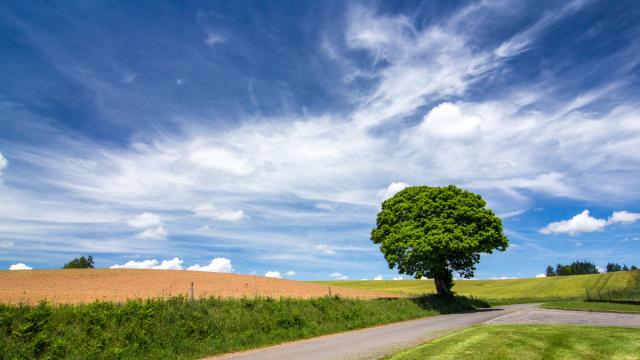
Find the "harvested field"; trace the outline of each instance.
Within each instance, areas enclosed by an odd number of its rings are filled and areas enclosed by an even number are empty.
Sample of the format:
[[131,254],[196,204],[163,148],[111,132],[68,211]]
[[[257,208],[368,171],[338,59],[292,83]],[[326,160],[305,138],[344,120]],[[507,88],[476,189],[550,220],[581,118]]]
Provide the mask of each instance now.
[[140,298],[164,298],[181,295],[187,296],[192,281],[194,285],[194,297],[211,297],[209,296],[228,298],[250,297],[293,298],[314,298],[328,295],[331,288],[331,294],[345,297],[367,299],[387,297],[395,297],[389,293],[346,288],[298,281],[268,278],[260,276],[187,271],[165,270],[96,269],[60,270],[0,271],[0,303],[23,303],[34,304],[44,299],[54,304],[69,303],[74,304],[91,302],[96,300],[111,301],[121,301]]

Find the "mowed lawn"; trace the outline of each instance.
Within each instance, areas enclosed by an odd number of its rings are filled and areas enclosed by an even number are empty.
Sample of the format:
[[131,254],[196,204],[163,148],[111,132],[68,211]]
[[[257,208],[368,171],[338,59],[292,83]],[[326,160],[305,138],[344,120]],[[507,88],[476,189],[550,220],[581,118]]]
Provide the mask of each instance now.
[[[585,288],[599,288],[603,290],[617,290],[637,287],[640,276],[640,271],[627,271],[602,274],[566,276],[543,278],[509,279],[505,280],[456,280],[453,289],[458,295],[471,296],[490,300],[527,299],[534,300],[557,299],[576,299],[585,297]],[[330,284],[366,290],[374,290],[411,295],[435,292],[435,287],[432,280],[396,280],[364,281],[339,281],[319,282],[325,284]]]
[[530,360],[543,359],[640,359],[640,329],[608,327],[550,325],[484,325],[466,329],[400,353],[388,358],[392,360],[443,359],[526,359]]
[[569,310],[586,311],[605,312],[628,313],[640,313],[640,303],[634,304],[603,302],[590,302],[582,300],[569,300],[567,301],[561,301],[543,304],[542,306],[546,308]]

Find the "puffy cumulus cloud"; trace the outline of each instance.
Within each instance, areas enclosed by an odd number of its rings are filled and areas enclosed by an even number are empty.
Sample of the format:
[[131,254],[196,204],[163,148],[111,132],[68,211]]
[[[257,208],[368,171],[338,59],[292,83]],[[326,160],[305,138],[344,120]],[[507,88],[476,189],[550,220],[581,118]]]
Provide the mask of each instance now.
[[503,280],[518,279],[518,277],[501,276],[499,277],[491,277],[490,280]]
[[404,280],[404,277],[402,276],[395,276],[391,279],[394,280]]
[[270,278],[274,278],[281,279],[282,277],[282,276],[279,271],[273,271],[269,270],[263,275],[266,277]]
[[194,271],[214,272],[225,273],[230,273],[234,272],[232,265],[231,260],[226,258],[214,258],[208,265],[202,266],[198,264],[188,267],[187,270]]
[[148,269],[181,270],[183,269],[182,265],[183,261],[177,257],[173,257],[175,258],[168,260],[164,260],[160,263],[158,260],[154,259],[139,261],[135,261],[131,260],[122,265],[116,264],[109,267],[112,269]]
[[546,274],[542,273],[538,274],[534,277],[538,278],[542,278],[546,277]]
[[0,153],[0,176],[4,170],[5,169],[8,167],[8,160],[4,157],[2,153]]
[[286,272],[285,275],[289,277],[292,277],[296,275],[296,272],[292,270],[290,270]]
[[[568,220],[549,223],[545,228],[540,229],[540,233],[544,234],[559,233],[568,233],[571,235],[575,235],[579,233],[600,231],[604,230],[607,226],[615,224],[630,224],[640,220],[640,213],[636,213],[625,211],[616,211],[607,219],[598,219],[591,216],[588,209]],[[576,245],[578,246],[583,245],[579,241]]]
[[159,264],[159,261],[155,259],[148,259],[150,260],[136,261],[132,261],[134,260],[129,261],[124,264],[120,265],[121,264],[115,264],[109,267],[112,269],[152,269]]
[[382,275],[378,275],[372,279],[378,281],[383,280],[383,276]]
[[346,280],[349,278],[348,276],[343,274],[339,272],[332,272],[334,273],[330,273],[329,276],[330,277],[336,280]]
[[18,264],[14,264],[10,265],[9,270],[15,271],[20,270],[32,270],[32,267],[30,267],[23,263],[16,263]]
[[568,220],[549,223],[545,228],[540,229],[540,233],[544,234],[561,233],[568,233],[571,235],[575,235],[579,233],[588,232],[602,231],[607,224],[607,221],[603,219],[598,219],[591,216],[588,209],[584,211]]
[[333,248],[326,244],[319,244],[314,247],[314,249],[315,251],[322,254],[327,255],[334,255],[337,253],[336,252]]
[[432,109],[424,118],[422,122],[419,126],[419,130],[432,137],[447,140],[467,140],[475,138],[479,135],[482,121],[480,117],[472,115],[467,115],[463,114],[459,106],[449,102],[445,102]]
[[158,227],[147,229],[135,235],[138,239],[147,240],[165,240],[167,237],[167,232],[163,226],[158,226]]
[[386,200],[394,196],[395,194],[409,186],[407,183],[401,182],[392,182],[385,188],[378,191],[377,196],[382,199]]
[[241,220],[246,217],[246,216],[243,210],[220,210],[215,207],[213,203],[209,202],[200,205],[195,208],[194,211],[195,216],[198,217],[207,218],[212,220],[233,222]]
[[625,211],[616,211],[609,217],[608,222],[610,224],[630,224],[640,220],[640,213],[636,213]]
[[156,269],[177,270],[181,270],[183,269],[182,265],[183,261],[177,257],[172,258],[174,259],[168,260],[164,260],[158,265],[153,268]]
[[145,228],[149,227],[160,226],[162,223],[159,217],[152,213],[146,212],[140,214],[126,222],[130,227],[137,228]]

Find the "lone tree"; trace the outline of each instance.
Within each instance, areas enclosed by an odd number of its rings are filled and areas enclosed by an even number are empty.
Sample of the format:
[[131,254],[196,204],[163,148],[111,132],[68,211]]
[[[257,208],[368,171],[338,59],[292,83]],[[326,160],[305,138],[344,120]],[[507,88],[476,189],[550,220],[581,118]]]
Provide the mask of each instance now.
[[86,258],[83,256],[74,259],[70,261],[66,264],[64,265],[63,269],[71,269],[90,268],[94,268],[94,258],[90,255]]
[[379,244],[390,268],[397,267],[400,273],[410,275],[418,279],[425,276],[434,279],[438,295],[447,296],[452,295],[453,278],[452,271],[465,278],[470,278],[474,276],[475,265],[480,260],[480,253],[491,253],[495,250],[504,251],[508,245],[508,240],[503,233],[502,221],[487,206],[481,196],[451,185],[446,187],[434,187],[422,186],[406,188],[382,203],[382,211],[377,215],[377,224],[371,233],[371,238],[374,243]]

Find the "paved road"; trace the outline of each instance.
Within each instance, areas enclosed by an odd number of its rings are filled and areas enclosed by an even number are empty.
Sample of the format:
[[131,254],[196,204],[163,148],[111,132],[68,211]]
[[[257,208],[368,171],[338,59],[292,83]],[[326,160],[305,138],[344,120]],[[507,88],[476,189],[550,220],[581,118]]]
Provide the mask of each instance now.
[[404,348],[410,347],[452,331],[480,323],[503,324],[535,324],[546,323],[640,327],[640,314],[605,313],[559,310],[538,308],[536,304],[524,304],[520,305],[509,305],[472,313],[445,315],[425,318],[336,334],[274,346],[266,348],[209,358],[211,360],[294,360],[298,359],[311,360],[337,360],[376,359]]
[[530,304],[504,306],[472,313],[444,315],[414,320],[336,334],[273,346],[267,348],[209,358],[211,360],[294,360],[298,359],[313,360],[375,359],[403,348],[413,346],[451,331],[488,321],[517,311],[530,309],[536,305]]
[[548,309],[531,307],[490,320],[488,323],[495,324],[570,324],[583,325],[606,326],[637,327],[640,328],[640,314],[613,313],[578,311]]

